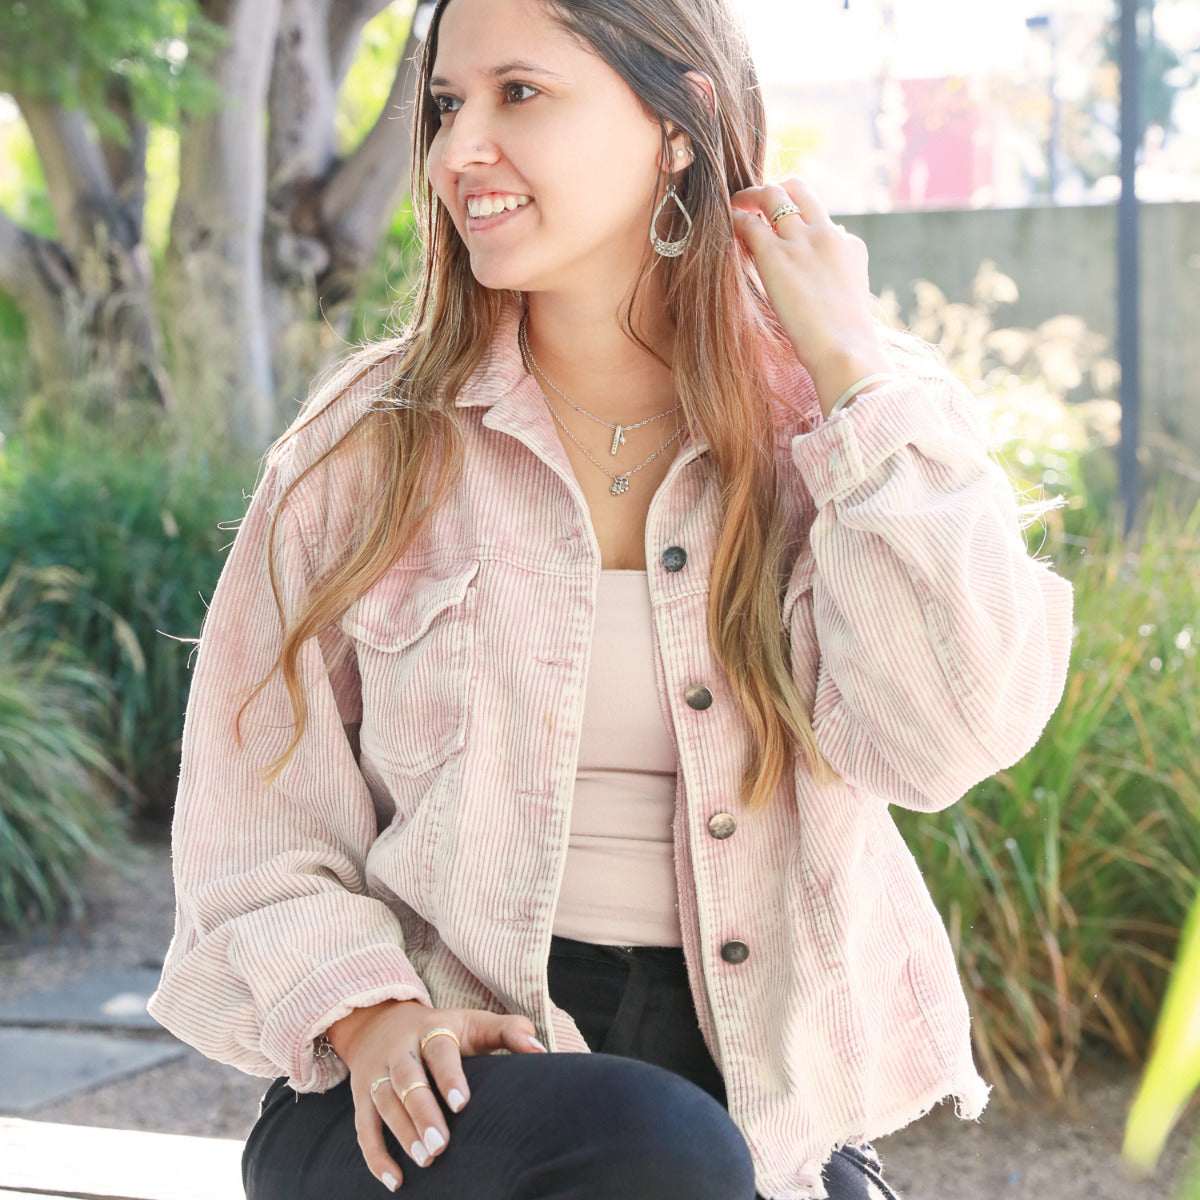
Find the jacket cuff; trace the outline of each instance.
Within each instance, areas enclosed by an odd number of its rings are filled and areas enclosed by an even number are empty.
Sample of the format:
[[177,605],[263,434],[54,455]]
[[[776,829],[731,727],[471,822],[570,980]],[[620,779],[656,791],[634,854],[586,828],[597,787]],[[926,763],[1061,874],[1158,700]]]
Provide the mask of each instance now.
[[791,443],[792,458],[817,506],[845,499],[865,482],[893,453],[930,435],[945,437],[950,431],[935,393],[943,390],[946,381],[907,377],[860,394],[845,410],[812,431],[794,436]]
[[266,1015],[261,1034],[262,1055],[287,1069],[289,1086],[298,1092],[324,1091],[345,1079],[349,1069],[335,1054],[315,1055],[317,1037],[356,1008],[368,1007],[389,1000],[415,1000],[432,1007],[430,995],[400,948],[374,947],[324,965],[304,979]]

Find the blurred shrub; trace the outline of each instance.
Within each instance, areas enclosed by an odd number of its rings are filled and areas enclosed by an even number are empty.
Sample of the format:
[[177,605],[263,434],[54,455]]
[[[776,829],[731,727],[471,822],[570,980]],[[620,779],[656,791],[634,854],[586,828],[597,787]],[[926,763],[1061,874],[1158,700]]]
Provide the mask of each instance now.
[[890,324],[906,328],[939,348],[949,367],[977,392],[981,413],[992,429],[994,454],[1005,463],[1018,486],[1029,493],[1064,498],[1064,507],[1049,517],[1049,529],[1079,535],[1097,529],[1109,511],[1118,489],[1113,449],[1119,438],[1120,409],[1114,396],[1119,380],[1119,365],[1109,357],[1107,339],[1087,329],[1080,318],[1062,314],[1032,329],[999,326],[998,309],[1018,299],[1017,284],[985,259],[973,281],[971,302],[950,302],[934,284],[918,280],[914,285],[915,306],[902,318],[895,293],[887,292],[880,299],[880,316]]
[[23,932],[35,923],[81,912],[78,869],[87,857],[108,857],[125,842],[113,795],[120,778],[105,755],[101,738],[110,691],[107,681],[67,646],[38,636],[30,613],[21,604],[70,604],[79,580],[70,570],[13,568],[0,578],[0,928]]
[[27,594],[27,583],[19,583],[15,595],[27,612],[27,638],[39,646],[71,645],[108,684],[105,735],[113,763],[134,788],[135,806],[140,815],[166,816],[174,794],[188,671],[189,639],[197,635],[231,535],[218,526],[243,513],[242,483],[253,478],[253,466],[177,464],[153,444],[134,448],[94,428],[86,435],[32,435],[9,449],[0,460],[0,579],[19,564],[37,570],[52,567],[70,570],[76,585],[59,593]]
[[1070,538],[1051,544],[1075,589],[1075,637],[1065,697],[1035,748],[1019,764],[976,787],[961,803],[938,815],[897,814],[950,930],[974,1014],[976,1047],[992,1081],[1002,1085],[1004,1067],[1031,1090],[1046,1088],[1061,1096],[1085,1042],[1098,1038],[1134,1062],[1143,1055],[1168,975],[1170,961],[1200,874],[1200,634],[1196,598],[1200,593],[1200,508],[1184,519],[1164,505],[1150,516],[1142,533],[1127,538],[1108,530],[1095,533],[1082,548]]

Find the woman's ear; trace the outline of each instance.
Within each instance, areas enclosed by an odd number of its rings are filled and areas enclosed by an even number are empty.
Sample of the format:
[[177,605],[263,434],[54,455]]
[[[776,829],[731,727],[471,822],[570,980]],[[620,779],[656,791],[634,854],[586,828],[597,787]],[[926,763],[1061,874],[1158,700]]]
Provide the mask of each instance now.
[[694,70],[686,72],[686,77],[694,88],[699,94],[701,99],[711,116],[715,114],[716,108],[715,88],[712,79],[707,74]]
[[[694,160],[694,150],[689,136],[683,131],[675,128],[668,122],[669,161],[662,166],[666,172],[673,174],[686,169]],[[686,77],[711,116],[715,111],[715,91],[711,78],[702,72],[693,70],[686,73]]]

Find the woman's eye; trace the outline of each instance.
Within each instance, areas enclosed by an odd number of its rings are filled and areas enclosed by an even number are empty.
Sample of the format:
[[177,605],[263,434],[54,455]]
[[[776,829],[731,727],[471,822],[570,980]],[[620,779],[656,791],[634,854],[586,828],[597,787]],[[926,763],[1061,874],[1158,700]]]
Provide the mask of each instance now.
[[[520,103],[537,94],[537,90],[531,86],[520,83],[514,82],[505,85],[505,91],[507,99],[511,102],[516,103]],[[519,93],[528,93],[528,95],[522,95]]]
[[458,101],[453,97],[446,94],[438,94],[432,96],[432,100],[435,107],[439,114],[446,114],[454,111]]

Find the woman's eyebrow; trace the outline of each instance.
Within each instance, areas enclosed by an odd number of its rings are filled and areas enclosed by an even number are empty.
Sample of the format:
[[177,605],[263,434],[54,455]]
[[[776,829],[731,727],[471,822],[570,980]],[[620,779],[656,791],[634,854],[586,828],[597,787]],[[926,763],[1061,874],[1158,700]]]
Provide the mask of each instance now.
[[[565,77],[549,69],[527,60],[513,60],[493,67],[486,74],[492,78],[498,78],[515,72],[528,73],[535,73],[561,81],[566,82]],[[429,86],[433,87],[438,86],[442,87],[451,86],[450,80],[442,76],[432,76],[429,81]]]

